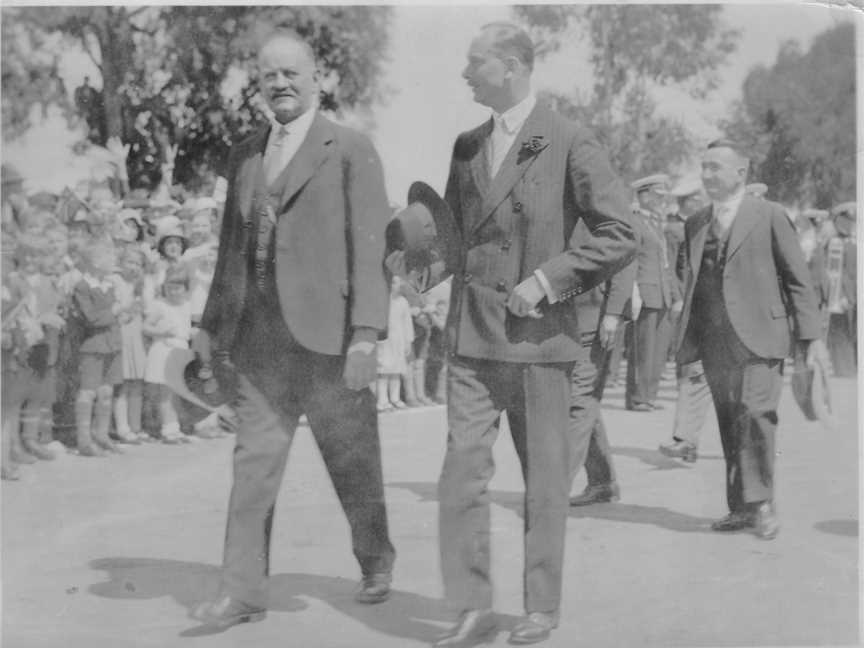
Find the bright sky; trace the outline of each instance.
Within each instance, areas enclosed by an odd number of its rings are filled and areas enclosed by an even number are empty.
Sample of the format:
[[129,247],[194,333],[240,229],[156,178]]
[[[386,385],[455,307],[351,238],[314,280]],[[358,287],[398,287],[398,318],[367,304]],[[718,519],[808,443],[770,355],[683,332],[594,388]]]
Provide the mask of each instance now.
[[[488,117],[488,110],[474,103],[461,75],[468,45],[480,26],[491,21],[512,18],[508,6],[490,4],[477,6],[394,6],[389,59],[382,82],[393,91],[384,103],[374,108],[376,127],[371,134],[383,160],[390,202],[403,203],[411,182],[420,179],[443,192],[452,145],[459,132],[474,127]],[[738,49],[722,72],[722,86],[712,99],[699,103],[671,91],[660,96],[660,110],[682,117],[695,133],[707,140],[717,135],[716,122],[727,115],[729,104],[740,96],[740,87],[750,67],[758,63],[769,65],[775,61],[779,43],[794,37],[807,49],[813,36],[842,20],[848,20],[848,10],[785,2],[771,5],[735,4],[725,6],[724,17],[729,26],[743,30]],[[61,150],[76,139],[57,115],[24,139],[4,148],[4,160],[14,163],[28,179],[29,188],[55,185],[51,178],[70,173]],[[535,67],[534,89],[552,88],[565,91],[586,86],[590,78],[582,45],[574,43]],[[82,52],[71,52],[61,57],[61,75],[70,91],[80,84],[85,74],[89,74],[95,86],[101,85],[92,62]],[[61,153],[52,157],[45,154],[50,150]]]

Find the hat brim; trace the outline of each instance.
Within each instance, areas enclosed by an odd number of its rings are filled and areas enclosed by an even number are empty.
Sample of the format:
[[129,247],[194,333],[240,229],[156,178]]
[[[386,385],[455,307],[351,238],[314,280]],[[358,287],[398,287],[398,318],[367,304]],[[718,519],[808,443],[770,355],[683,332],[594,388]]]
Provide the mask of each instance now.
[[452,273],[458,265],[462,250],[462,238],[449,205],[437,193],[432,187],[421,181],[415,181],[409,188],[407,199],[408,204],[419,203],[425,206],[432,215],[436,228],[436,235],[434,245],[440,259],[444,261],[446,274]]

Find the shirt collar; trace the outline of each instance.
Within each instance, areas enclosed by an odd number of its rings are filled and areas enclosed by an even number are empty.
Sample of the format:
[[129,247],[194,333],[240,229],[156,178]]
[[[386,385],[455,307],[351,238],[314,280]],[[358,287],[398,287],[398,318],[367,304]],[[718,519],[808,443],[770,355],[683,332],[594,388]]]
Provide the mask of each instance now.
[[283,124],[271,116],[270,120],[271,126],[271,136],[281,130],[287,130],[291,135],[296,137],[300,140],[304,139],[310,128],[317,111],[317,107],[313,105],[311,108],[287,124]]
[[536,105],[536,98],[533,93],[529,93],[527,97],[501,114],[493,111],[493,118],[496,128],[500,128],[509,135],[515,135],[522,126]]

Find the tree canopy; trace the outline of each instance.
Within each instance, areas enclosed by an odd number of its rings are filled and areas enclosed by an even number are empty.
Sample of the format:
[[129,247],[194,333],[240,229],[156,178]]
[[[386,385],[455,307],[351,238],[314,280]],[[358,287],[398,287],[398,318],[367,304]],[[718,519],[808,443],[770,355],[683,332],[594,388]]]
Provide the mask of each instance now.
[[659,88],[677,86],[696,98],[703,98],[718,86],[717,69],[735,49],[738,32],[724,27],[721,21],[722,6],[713,5],[531,5],[516,7],[516,16],[529,25],[537,42],[540,56],[558,50],[565,39],[579,39],[587,43],[594,82],[589,93],[574,88],[573,94],[555,94],[550,98],[561,112],[591,126],[606,143],[613,163],[622,175],[630,177],[666,169],[687,159],[692,152],[691,139],[685,127],[676,119],[658,115],[656,93]]
[[[254,53],[265,31],[280,26],[291,27],[310,42],[318,57],[322,77],[320,103],[322,109],[338,113],[366,108],[382,93],[378,81],[388,43],[389,8],[356,6],[194,6],[134,7],[118,6],[20,7],[3,9],[3,110],[4,138],[13,137],[27,128],[30,107],[40,99],[40,93],[28,84],[35,78],[40,84],[57,83],[57,60],[29,60],[21,39],[30,39],[31,44],[57,35],[81,44],[101,72],[100,126],[93,140],[101,144],[116,135],[132,146],[127,162],[132,186],[154,186],[165,163],[174,161],[174,182],[194,185],[211,170],[219,171],[232,138],[245,135],[264,119],[254,77]],[[57,102],[71,111],[69,97],[57,96]]]
[[840,24],[818,35],[805,54],[796,40],[783,43],[773,67],[755,66],[748,75],[743,85],[743,96],[732,119],[723,125],[728,135],[743,142],[752,152],[752,175],[769,186],[769,197],[789,203],[801,203],[823,208],[854,198],[856,181],[855,26],[851,22]]

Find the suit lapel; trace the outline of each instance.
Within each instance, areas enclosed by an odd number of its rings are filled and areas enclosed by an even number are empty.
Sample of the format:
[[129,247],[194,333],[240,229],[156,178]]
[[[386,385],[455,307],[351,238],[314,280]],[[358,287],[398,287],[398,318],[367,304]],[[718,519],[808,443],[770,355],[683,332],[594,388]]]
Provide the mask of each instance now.
[[713,211],[711,206],[708,206],[698,217],[702,219],[692,237],[690,243],[690,253],[689,258],[693,275],[697,276],[701,263],[702,255],[708,230],[711,224]]
[[480,195],[485,199],[486,195],[488,194],[490,182],[490,170],[487,152],[487,143],[493,129],[493,122],[491,118],[477,129],[475,136],[475,144],[473,148],[474,154],[469,163],[472,177]]
[[259,174],[262,170],[262,162],[265,147],[270,128],[266,127],[258,131],[248,143],[248,150],[239,172],[239,203],[241,216],[244,222],[250,221],[251,217],[250,213],[254,194],[258,181]]
[[317,114],[306,136],[295,154],[289,163],[269,188],[271,194],[280,196],[277,213],[281,210],[306,183],[326,159],[329,153],[329,147],[334,138],[326,120]]
[[734,219],[730,230],[726,256],[727,260],[735,253],[760,219],[758,204],[751,200],[749,197],[745,196]]
[[551,139],[548,130],[543,107],[536,105],[515,137],[513,144],[505,157],[484,198],[478,220],[473,225],[473,229],[479,228],[491,215],[495,209],[506,197],[516,183],[539,156],[543,154],[542,149],[532,154],[520,154],[523,142],[530,136],[543,138],[547,146]]

